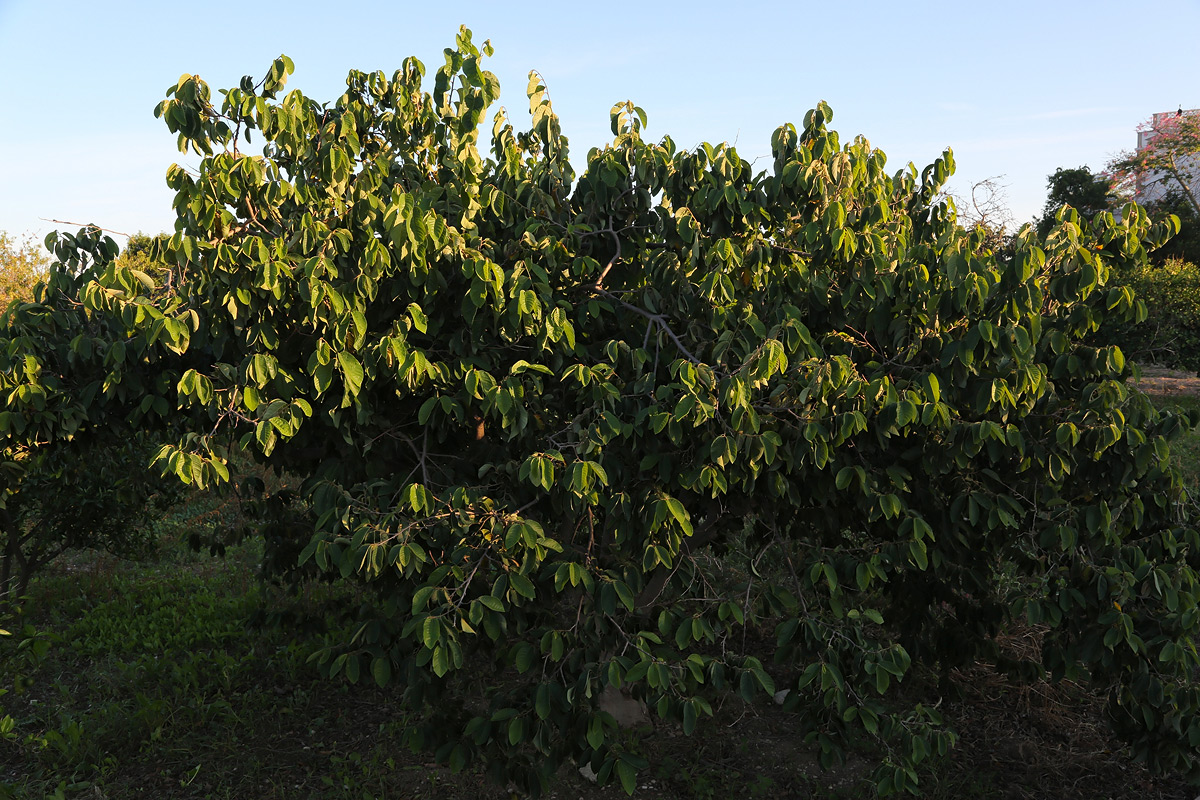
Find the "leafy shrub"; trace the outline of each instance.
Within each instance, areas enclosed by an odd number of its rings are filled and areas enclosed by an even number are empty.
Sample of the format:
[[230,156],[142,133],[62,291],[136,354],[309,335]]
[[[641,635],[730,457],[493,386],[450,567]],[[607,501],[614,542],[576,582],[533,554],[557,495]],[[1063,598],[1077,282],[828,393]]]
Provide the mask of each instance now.
[[[590,152],[578,177],[544,85],[534,73],[527,89],[532,128],[519,131],[499,114],[489,154],[479,151],[479,129],[500,88],[465,28],[425,93],[423,64],[411,58],[392,76],[354,72],[332,106],[281,91],[293,64],[281,56],[258,85],[247,77],[215,107],[203,81],[184,75],[157,110],[184,147],[203,155],[198,177],[173,167],[177,231],[157,249],[177,292],[156,296],[149,276],[117,264],[94,274],[82,293],[89,312],[121,323],[140,360],[171,381],[163,399],[186,420],[184,437],[158,451],[163,470],[193,484],[228,480],[227,455],[240,447],[270,467],[304,477],[298,501],[316,522],[300,560],[374,590],[353,633],[337,636],[323,654],[328,675],[379,682],[421,718],[412,741],[457,769],[474,762],[532,792],[563,763],[584,764],[630,791],[645,760],[610,710],[622,692],[690,735],[725,693],[753,702],[782,689],[825,765],[866,739],[877,746],[879,792],[916,790],[922,764],[954,743],[936,711],[897,687],[917,669],[943,672],[980,659],[1019,675],[1090,679],[1111,689],[1111,717],[1139,757],[1157,769],[1199,772],[1200,692],[1192,685],[1200,620],[1200,536],[1187,518],[1168,443],[1197,420],[1157,410],[1123,383],[1129,372],[1121,348],[1086,342],[1102,324],[1136,319],[1134,292],[1111,277],[1137,268],[1171,233],[1134,205],[1085,227],[1067,210],[1044,240],[1027,227],[1001,259],[936,199],[953,168],[953,156],[888,175],[885,155],[862,138],[842,146],[825,103],[773,134],[771,170],[758,174],[727,144],[686,151],[644,139],[646,113],[629,102],[612,108],[613,143]],[[995,636],[1012,619],[1033,621],[1042,638],[1039,658],[1014,664],[1000,657]],[[261,156],[240,149],[250,131],[265,141]]]
[[[34,288],[32,297],[12,304],[4,314],[0,337],[0,388],[7,400],[0,417],[0,431],[5,436],[0,456],[0,604],[20,598],[34,573],[67,549],[100,548],[125,556],[144,552],[150,541],[151,498],[178,493],[178,482],[165,483],[147,468],[154,448],[144,432],[153,427],[160,435],[172,427],[166,420],[168,405],[161,393],[169,379],[136,353],[138,341],[126,342],[123,321],[85,310],[79,292],[116,253],[116,246],[92,228],[74,236],[50,237],[60,259]],[[125,270],[134,271],[136,264],[126,263]]]
[[1169,259],[1160,265],[1145,264],[1133,271],[1125,280],[1145,304],[1147,316],[1143,323],[1106,326],[1100,333],[1104,343],[1120,346],[1128,357],[1140,363],[1154,364],[1200,372],[1200,269],[1196,264],[1178,259]]

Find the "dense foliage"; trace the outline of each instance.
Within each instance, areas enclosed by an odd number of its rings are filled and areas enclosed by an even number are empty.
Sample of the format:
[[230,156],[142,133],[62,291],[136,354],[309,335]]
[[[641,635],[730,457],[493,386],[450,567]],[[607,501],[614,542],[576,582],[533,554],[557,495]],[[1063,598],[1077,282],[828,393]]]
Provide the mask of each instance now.
[[1059,168],[1047,178],[1047,196],[1041,217],[1035,222],[1039,236],[1045,237],[1056,223],[1056,214],[1065,206],[1070,206],[1089,220],[1097,214],[1111,210],[1117,202],[1113,192],[1111,180],[1108,176],[1093,174],[1087,166],[1074,168]]
[[1172,260],[1190,262],[1194,263],[1200,261],[1200,216],[1191,203],[1180,192],[1168,191],[1164,196],[1145,206],[1153,219],[1175,216],[1179,221],[1179,232],[1151,255],[1151,263],[1161,266]]
[[[175,427],[165,419],[169,410],[165,392],[174,386],[168,374],[157,374],[143,339],[126,339],[124,321],[86,310],[79,291],[97,277],[99,266],[116,256],[116,246],[93,229],[74,236],[50,237],[59,261],[25,301],[13,303],[4,315],[4,336],[0,348],[0,389],[6,398],[0,426],[4,441],[0,457],[0,604],[21,596],[33,573],[62,553],[72,548],[99,548],[126,555],[138,554],[149,545],[147,521],[152,496],[168,486],[146,467],[153,452],[149,430],[159,436]],[[136,262],[124,260],[126,270]]]
[[13,300],[32,298],[34,286],[46,276],[51,260],[48,254],[35,241],[19,241],[8,233],[0,232],[0,310],[6,309]]
[[[956,223],[952,207],[936,199],[954,164],[949,152],[927,169],[886,173],[885,155],[861,138],[842,146],[824,103],[772,137],[773,166],[758,174],[727,144],[680,151],[670,139],[646,140],[644,111],[626,103],[612,109],[613,143],[591,151],[577,176],[545,87],[535,72],[527,88],[532,127],[520,131],[499,111],[486,153],[478,132],[500,88],[465,29],[425,93],[423,65],[411,58],[394,74],[351,72],[345,94],[328,106],[282,89],[292,62],[280,57],[259,85],[247,78],[215,105],[204,82],[185,74],[156,111],[202,161],[198,174],[171,168],[178,230],[158,247],[167,293],[142,271],[119,265],[79,275],[87,314],[119,323],[108,344],[153,371],[113,374],[86,404],[124,393],[148,398],[128,414],[134,426],[152,421],[160,398],[189,433],[157,455],[163,470],[200,485],[228,478],[227,459],[240,450],[305,479],[300,495],[315,526],[300,558],[378,590],[357,634],[324,652],[328,673],[385,684],[425,719],[412,738],[455,767],[482,761],[501,778],[533,790],[561,763],[585,764],[630,789],[643,762],[611,712],[618,690],[690,733],[725,691],[751,700],[783,689],[825,764],[854,744],[876,743],[880,792],[916,788],[919,764],[953,744],[935,709],[914,702],[897,687],[918,665],[943,672],[981,658],[1012,674],[1090,679],[1111,688],[1111,718],[1138,755],[1156,768],[1194,771],[1200,695],[1190,680],[1196,665],[1198,536],[1182,509],[1178,477],[1165,460],[1169,440],[1191,421],[1155,411],[1123,382],[1129,371],[1120,349],[1083,343],[1102,323],[1145,315],[1129,288],[1109,285],[1113,270],[1132,271],[1171,233],[1134,205],[1085,225],[1069,210],[1043,241],[1027,227],[1003,259]],[[1041,641],[1040,658],[1016,663],[998,649],[995,635],[1010,621],[1027,620]],[[39,423],[37,405],[9,403],[7,432]],[[251,136],[262,139],[261,155],[242,152]]]
[[1200,271],[1195,264],[1177,259],[1168,259],[1160,265],[1150,264],[1142,265],[1119,279],[1131,288],[1147,307],[1146,320],[1136,324],[1117,322],[1102,326],[1094,341],[1120,345],[1126,356],[1141,364],[1155,364],[1173,368],[1200,372]]

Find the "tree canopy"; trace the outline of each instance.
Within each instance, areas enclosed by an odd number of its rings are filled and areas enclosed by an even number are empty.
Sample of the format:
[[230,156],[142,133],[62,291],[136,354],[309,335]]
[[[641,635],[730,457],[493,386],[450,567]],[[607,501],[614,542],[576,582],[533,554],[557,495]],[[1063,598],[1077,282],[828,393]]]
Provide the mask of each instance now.
[[1111,210],[1117,202],[1109,176],[1093,174],[1087,165],[1075,168],[1058,168],[1047,180],[1048,193],[1041,218],[1037,222],[1038,233],[1044,237],[1054,225],[1057,212],[1065,206],[1073,207],[1087,220],[1099,213]]
[[[173,382],[169,373],[159,373],[143,338],[127,337],[125,321],[85,308],[81,292],[117,254],[116,244],[93,228],[73,235],[52,235],[46,242],[57,258],[37,284],[11,303],[4,315],[0,355],[0,388],[6,400],[0,419],[3,447],[0,451],[0,610],[22,595],[33,573],[70,548],[100,548],[130,556],[148,547],[148,501],[165,486],[146,466],[153,451],[149,443],[179,428],[165,418],[169,409],[164,394]],[[137,263],[125,257],[119,264],[130,271]]]
[[[301,559],[331,574],[364,582],[375,595],[355,635],[330,641],[321,658],[329,675],[379,682],[422,719],[412,741],[457,768],[474,762],[532,792],[562,763],[585,764],[631,791],[642,760],[604,701],[620,691],[689,734],[730,691],[751,702],[783,690],[825,765],[865,739],[878,745],[880,792],[916,789],[921,763],[954,743],[936,710],[898,689],[910,674],[982,660],[1009,674],[1092,680],[1111,687],[1111,719],[1137,755],[1159,769],[1193,770],[1200,725],[1194,640],[1200,621],[1196,532],[1186,514],[1178,475],[1166,459],[1169,441],[1195,420],[1157,411],[1124,381],[1131,372],[1119,348],[1084,343],[1103,321],[1145,316],[1129,288],[1109,284],[1113,271],[1140,262],[1173,231],[1134,205],[1086,223],[1068,210],[1044,239],[1026,226],[1003,258],[960,225],[939,192],[954,168],[950,151],[924,170],[887,171],[885,155],[861,137],[843,145],[825,103],[772,135],[772,165],[759,174],[727,143],[680,150],[670,138],[647,140],[647,113],[630,102],[611,109],[612,143],[591,151],[577,176],[544,81],[530,73],[528,128],[497,111],[487,150],[479,132],[501,87],[465,28],[424,90],[425,66],[410,58],[394,74],[350,72],[345,93],[328,105],[283,89],[293,63],[281,56],[262,80],[223,91],[219,106],[198,76],[183,75],[157,109],[182,148],[202,155],[198,173],[171,167],[177,231],[155,248],[161,275],[114,263],[102,247],[79,292],[87,312],[114,325],[106,383],[90,397],[123,400],[134,424],[151,422],[160,397],[184,434],[158,450],[158,466],[192,484],[226,481],[230,454],[242,452],[305,479],[300,493],[311,522]],[[47,371],[25,370],[10,337],[8,441],[24,436],[46,411],[20,397],[48,384]],[[1017,622],[1035,631],[1041,654],[1019,661],[998,646],[998,631]]]

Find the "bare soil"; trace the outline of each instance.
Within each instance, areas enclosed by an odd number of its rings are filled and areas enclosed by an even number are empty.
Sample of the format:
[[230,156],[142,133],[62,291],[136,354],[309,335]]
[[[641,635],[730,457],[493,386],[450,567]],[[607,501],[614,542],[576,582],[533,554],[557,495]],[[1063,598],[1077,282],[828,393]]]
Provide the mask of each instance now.
[[1200,378],[1193,372],[1167,369],[1159,367],[1143,367],[1141,371],[1141,378],[1135,384],[1149,395],[1165,397],[1180,396],[1193,396],[1200,395]]

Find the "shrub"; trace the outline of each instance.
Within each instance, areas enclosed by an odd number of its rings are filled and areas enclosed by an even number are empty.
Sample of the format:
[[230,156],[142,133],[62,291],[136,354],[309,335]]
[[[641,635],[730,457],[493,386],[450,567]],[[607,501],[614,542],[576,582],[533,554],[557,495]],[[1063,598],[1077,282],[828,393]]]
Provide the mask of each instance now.
[[[157,110],[184,147],[202,154],[198,177],[173,167],[177,231],[157,249],[178,292],[155,301],[142,275],[116,264],[95,277],[82,295],[91,312],[123,321],[142,358],[172,378],[189,434],[158,452],[162,469],[194,484],[226,479],[228,452],[243,447],[265,464],[305,478],[299,497],[317,522],[301,559],[376,591],[355,634],[332,641],[324,656],[328,674],[386,685],[423,720],[412,740],[456,768],[475,762],[531,791],[562,763],[585,764],[631,791],[643,760],[610,711],[622,691],[690,734],[725,692],[753,701],[782,688],[824,764],[864,739],[878,744],[880,792],[916,789],[919,765],[953,743],[935,710],[897,688],[917,668],[942,671],[981,658],[1015,674],[1090,679],[1111,689],[1111,716],[1138,756],[1158,769],[1196,770],[1200,694],[1192,683],[1200,596],[1195,569],[1200,540],[1181,507],[1179,478],[1166,461],[1168,442],[1195,420],[1157,411],[1123,382],[1129,371],[1120,348],[1085,343],[1102,323],[1132,321],[1140,312],[1132,291],[1110,279],[1138,267],[1171,232],[1134,205],[1085,227],[1067,210],[1044,241],[1027,227],[1001,259],[936,199],[954,164],[950,152],[929,167],[887,174],[885,155],[862,138],[842,146],[825,103],[772,136],[773,165],[759,174],[727,144],[686,150],[645,140],[646,113],[629,102],[612,108],[613,144],[591,151],[577,177],[545,87],[534,73],[527,88],[532,128],[520,131],[500,112],[488,155],[479,150],[479,127],[500,88],[465,28],[426,93],[421,62],[409,58],[395,74],[351,72],[345,93],[329,106],[282,90],[292,62],[281,56],[260,84],[246,78],[215,107],[205,83],[184,75]],[[996,633],[1014,618],[1033,622],[1042,640],[1040,659],[1014,664],[999,658]],[[242,151],[251,132],[265,141],[261,156]]]
[[1148,313],[1145,321],[1136,325],[1124,325],[1105,333],[1111,343],[1120,345],[1128,356],[1141,363],[1150,363],[1200,372],[1200,271],[1195,264],[1178,259],[1169,259],[1160,266],[1144,264],[1129,277],[1128,284],[1145,304]]
[[150,542],[148,519],[151,498],[178,485],[163,482],[147,468],[153,449],[145,431],[154,428],[160,436],[172,427],[164,420],[169,408],[160,391],[169,385],[169,378],[136,353],[140,342],[125,340],[123,321],[84,310],[79,292],[116,253],[116,246],[94,229],[58,239],[59,259],[25,301],[14,302],[4,315],[0,341],[0,389],[7,399],[0,420],[4,441],[0,456],[0,605],[21,597],[32,575],[64,551],[77,548],[105,549],[124,556],[142,553]]

